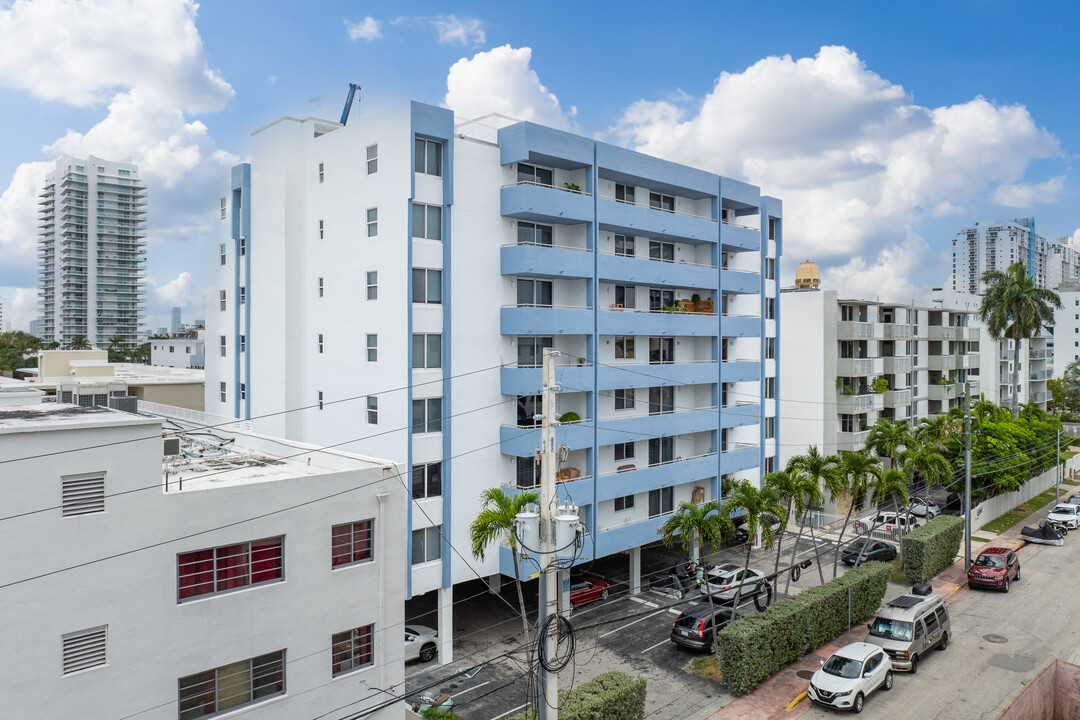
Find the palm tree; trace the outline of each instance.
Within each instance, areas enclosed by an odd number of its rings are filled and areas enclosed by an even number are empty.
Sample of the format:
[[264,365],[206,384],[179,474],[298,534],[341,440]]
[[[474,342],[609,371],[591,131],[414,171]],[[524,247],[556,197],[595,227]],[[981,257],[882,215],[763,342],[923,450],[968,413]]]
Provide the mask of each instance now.
[[[678,537],[682,548],[689,552],[693,548],[700,548],[707,542],[712,550],[723,543],[725,538],[733,535],[733,528],[729,515],[722,512],[719,504],[715,499],[701,504],[682,501],[675,513],[670,516],[661,528],[661,540],[667,547],[672,547]],[[710,608],[711,617],[714,618],[714,634],[712,644],[712,649],[719,663],[719,653],[715,637],[717,626],[716,616],[711,592],[706,592]]]
[[962,426],[958,426],[959,420],[954,410],[959,410],[955,407],[946,414],[937,415],[931,418],[922,418],[914,430],[913,435],[916,442],[921,443],[929,443],[940,449],[944,448],[946,441],[962,433]]
[[[799,521],[799,530],[791,554],[791,565],[794,566],[797,555],[799,542],[806,527],[806,515],[811,508],[823,502],[823,495],[819,484],[811,479],[795,465],[794,456],[788,463],[786,470],[792,481],[792,505],[794,509],[794,515]],[[785,593],[790,589],[791,576],[789,573],[785,586]]]
[[848,478],[848,490],[851,497],[851,501],[834,554],[833,579],[837,577],[838,565],[843,538],[856,504],[856,500],[863,496],[872,481],[880,477],[882,471],[879,458],[872,455],[866,449],[856,452],[846,452],[842,454],[840,462],[840,471]]
[[[905,474],[897,468],[892,468],[887,471],[876,476],[868,484],[871,502],[876,508],[886,501],[890,501],[897,510],[907,504],[909,496],[908,485],[908,480]],[[860,555],[864,554],[867,545],[872,537],[872,533],[875,528],[873,523],[860,551]]]
[[[954,469],[944,455],[939,452],[937,447],[924,443],[916,443],[910,448],[905,450],[901,457],[901,468],[908,479],[910,486],[914,489],[916,476],[920,479],[922,488],[928,493],[930,483],[939,483],[951,478]],[[908,519],[907,526],[910,527],[910,505],[906,514]]]
[[873,451],[881,458],[889,458],[891,462],[891,467],[899,467],[899,455],[903,448],[911,444],[912,440],[910,424],[908,420],[901,420],[896,423],[882,417],[873,425],[867,437],[866,447]]
[[1037,286],[1020,262],[1014,262],[1005,271],[991,270],[984,272],[981,279],[986,286],[978,313],[979,319],[986,324],[987,332],[996,340],[1008,338],[1014,341],[1013,380],[1012,387],[1012,415],[1018,417],[1019,397],[1020,348],[1022,340],[1038,337],[1044,326],[1053,325],[1054,319],[1053,309],[1061,307],[1060,297],[1054,291]]
[[69,346],[70,350],[85,350],[92,349],[92,347],[85,336],[80,335],[73,338]]
[[[770,548],[774,540],[774,534],[770,523],[764,520],[766,514],[778,518],[784,509],[780,502],[780,496],[775,488],[767,484],[757,489],[745,479],[736,484],[721,510],[721,515],[728,517],[738,511],[742,510],[748,534],[752,538],[757,537],[760,532],[764,548]],[[737,587],[732,612],[733,618],[740,603],[744,584],[740,583]],[[742,577],[746,579],[753,543],[748,541],[746,556]]]
[[764,484],[776,490],[779,500],[784,505],[784,512],[781,522],[781,532],[776,543],[776,558],[774,566],[774,575],[779,574],[782,540],[786,530],[786,526],[791,518],[792,505],[796,496],[801,493],[801,489],[792,473],[785,470],[778,470],[765,475],[763,479]]
[[514,575],[525,640],[529,640],[529,628],[521,584],[518,560],[517,540],[514,531],[514,522],[517,515],[528,505],[539,503],[539,494],[534,491],[526,491],[510,493],[499,487],[485,489],[481,494],[482,508],[470,527],[471,551],[476,559],[483,561],[486,549],[493,543],[508,542],[513,558]]
[[[788,463],[788,470],[803,474],[806,478],[805,491],[805,504],[803,510],[804,521],[809,510],[823,504],[824,500],[823,490],[828,490],[833,500],[845,490],[845,478],[839,470],[839,464],[836,456],[823,456],[815,446],[810,446],[806,453],[792,457]],[[813,526],[811,523],[810,532],[821,584],[825,582]]]

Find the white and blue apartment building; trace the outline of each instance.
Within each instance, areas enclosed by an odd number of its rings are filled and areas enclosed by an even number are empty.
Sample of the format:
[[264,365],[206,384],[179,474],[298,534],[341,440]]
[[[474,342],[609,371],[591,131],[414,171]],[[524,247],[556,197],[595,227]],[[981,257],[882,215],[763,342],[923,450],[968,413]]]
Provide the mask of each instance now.
[[781,202],[752,185],[556,129],[497,116],[462,122],[447,109],[415,102],[340,124],[329,120],[282,118],[252,135],[251,162],[236,167],[220,210],[225,230],[212,262],[215,285],[207,312],[206,411],[252,420],[259,433],[390,458],[413,470],[397,484],[413,498],[401,536],[410,562],[407,598],[438,591],[441,660],[449,661],[453,586],[463,581],[514,575],[510,549],[491,550],[481,562],[469,553],[469,528],[486,487],[526,488],[538,485],[540,362],[545,347],[558,351],[559,414],[576,413],[558,428],[560,496],[580,506],[587,533],[579,560],[628,553],[633,587],[642,547],[658,540],[658,529],[680,502],[719,498],[722,478],[758,478],[773,467],[778,453],[778,265],[783,235]]

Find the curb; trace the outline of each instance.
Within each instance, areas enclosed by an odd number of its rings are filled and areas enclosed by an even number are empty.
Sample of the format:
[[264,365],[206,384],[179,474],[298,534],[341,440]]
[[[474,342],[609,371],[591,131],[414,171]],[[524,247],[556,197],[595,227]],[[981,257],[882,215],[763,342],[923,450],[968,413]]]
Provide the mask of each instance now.
[[808,691],[803,691],[790,702],[785,708],[785,712],[789,712],[792,710],[804,700],[808,697]]

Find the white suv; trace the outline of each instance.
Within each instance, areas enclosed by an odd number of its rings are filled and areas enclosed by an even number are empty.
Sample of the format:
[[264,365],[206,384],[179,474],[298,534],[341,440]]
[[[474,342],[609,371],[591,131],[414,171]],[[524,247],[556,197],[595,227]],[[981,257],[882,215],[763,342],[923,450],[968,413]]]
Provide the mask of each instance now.
[[1052,511],[1047,515],[1047,520],[1063,524],[1070,530],[1076,529],[1080,523],[1080,505],[1068,503],[1060,503],[1054,507]]
[[850,709],[855,713],[861,713],[866,696],[880,688],[891,691],[893,684],[893,675],[891,661],[881,647],[863,642],[856,642],[845,646],[832,655],[812,677],[808,691],[809,698],[815,703],[839,709]]
[[743,567],[728,563],[711,569],[706,573],[701,588],[702,595],[712,595],[715,601],[734,602],[736,595],[740,593],[740,601],[755,598],[761,593],[768,595],[770,589],[770,585],[766,575],[760,571],[750,568],[745,571],[745,577]]

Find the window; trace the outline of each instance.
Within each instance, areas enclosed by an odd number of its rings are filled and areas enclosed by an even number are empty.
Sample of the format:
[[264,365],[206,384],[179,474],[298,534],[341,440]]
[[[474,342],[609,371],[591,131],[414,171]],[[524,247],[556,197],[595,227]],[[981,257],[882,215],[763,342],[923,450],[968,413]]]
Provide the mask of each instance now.
[[441,559],[441,525],[412,531],[412,551],[411,564],[416,565]]
[[227,353],[227,340],[225,335],[220,336],[220,356],[225,357]]
[[226,311],[227,307],[227,290],[219,290],[219,303],[221,311]]
[[666,262],[674,262],[674,243],[651,241],[649,243],[649,255],[650,259]]
[[651,312],[659,312],[667,308],[675,305],[674,291],[655,288],[649,289],[649,308]]
[[522,336],[517,338],[517,363],[519,368],[542,367],[543,351],[546,348],[553,348],[553,337],[534,337]]
[[442,143],[434,141],[415,138],[415,149],[414,168],[415,172],[436,176],[442,176]]
[[635,187],[616,183],[615,186],[615,199],[620,202],[631,204],[635,203]]
[[659,209],[666,212],[675,212],[675,201],[674,197],[653,192],[650,192],[650,207],[654,209]]
[[765,305],[766,319],[775,319],[775,300],[772,298],[766,298]]
[[324,224],[324,220],[320,219],[319,218],[317,228],[318,226],[318,236],[319,240],[324,239],[324,231],[325,227]]
[[[239,352],[244,353],[246,350],[246,335],[239,335]],[[191,348],[188,348],[189,353]]]
[[239,383],[239,400],[246,400],[246,383]]
[[220,265],[225,265],[227,261],[226,250],[226,246],[223,242],[219,246],[219,251]]
[[226,382],[223,381],[219,383],[219,388],[220,402],[224,403],[227,402],[227,393]]
[[101,513],[105,511],[105,490],[104,485],[105,479],[104,472],[65,476],[61,477],[62,487],[62,516],[67,517],[95,513]]
[[376,237],[378,233],[378,208],[369,208],[366,212],[367,237]]
[[170,345],[169,348],[169,352],[171,353],[175,353],[175,347],[174,345]]
[[332,673],[335,677],[348,672],[373,665],[374,625],[367,625],[362,627],[332,635]]
[[653,518],[673,512],[673,487],[665,487],[658,489],[650,490],[649,495],[649,517]]
[[[189,346],[185,346],[185,353],[187,354],[191,354],[191,347]],[[244,336],[241,336],[241,352],[243,352],[243,340]]]
[[653,387],[649,388],[649,415],[673,413],[674,411],[673,400],[674,388],[669,385],[664,387]]
[[324,163],[318,163],[318,182],[323,184],[324,180]]
[[96,667],[107,665],[107,625],[95,628],[69,633],[62,636],[62,674],[66,675]]
[[417,238],[423,238],[441,241],[442,206],[426,205],[415,203],[412,206],[412,237]]
[[378,334],[366,334],[367,362],[376,362],[378,358]]
[[517,165],[517,171],[518,183],[525,182],[548,186],[553,186],[553,170],[519,162]]
[[775,377],[766,377],[765,380],[765,399],[773,399],[775,392]]
[[318,391],[317,398],[318,408],[320,411],[324,409],[324,395],[322,391]]
[[414,334],[412,338],[412,368],[417,369],[432,369],[441,368],[442,344],[441,334]]
[[412,269],[412,303],[441,304],[442,284],[442,271],[430,269]]
[[528,280],[519,278],[516,282],[517,290],[517,306],[552,307],[553,282],[542,280]]
[[539,427],[541,422],[535,418],[542,413],[542,400],[540,395],[530,395],[526,396],[518,396],[516,405],[517,409],[517,423],[518,427]]
[[628,442],[624,443],[618,443],[614,445],[614,461],[620,461],[634,458],[635,452],[635,446],[634,442]]
[[541,483],[541,463],[536,461],[534,457],[518,457],[516,460],[516,479],[518,488],[529,488],[538,487]]
[[324,297],[324,277],[319,277],[317,281],[317,291],[318,297]]
[[775,431],[776,417],[765,417],[765,439],[771,439],[775,438]]
[[368,175],[376,173],[378,170],[378,144],[366,147],[366,169]]
[[666,364],[674,362],[674,339],[661,337],[649,337],[649,360],[650,364]]
[[437,497],[441,496],[441,462],[413,465],[412,476],[412,494],[414,499]]
[[239,304],[242,305],[246,304],[246,287],[242,285],[239,289]]
[[320,355],[324,352],[324,334],[317,334],[317,350]]
[[378,295],[378,271],[369,271],[366,273],[367,293],[367,300],[376,300]]
[[615,302],[616,308],[622,308],[631,309],[635,308],[636,296],[636,288],[632,286],[615,285]]
[[628,336],[618,336],[614,338],[615,350],[615,359],[634,359],[635,355],[634,342],[635,338]]
[[776,229],[777,219],[769,217],[768,222],[768,240],[776,240]]
[[614,400],[615,410],[619,410],[634,409],[635,393],[633,388],[627,389],[616,389],[614,392]]
[[775,279],[775,264],[776,260],[773,258],[765,258],[765,275],[766,279]]
[[764,473],[767,474],[773,472],[775,468],[775,457],[770,456],[765,458],[765,466]]
[[518,221],[517,226],[517,232],[518,244],[537,245],[551,246],[553,241],[553,231],[552,226],[546,225],[536,224],[529,222]]
[[674,439],[671,437],[661,437],[649,439],[649,466],[669,463],[674,460]]
[[367,409],[367,424],[378,424],[378,400],[377,396],[368,396],[366,401]]
[[614,500],[614,510],[617,512],[628,510],[634,508],[635,500],[634,494],[621,497],[616,497]]
[[775,359],[775,338],[768,337],[765,341],[765,355],[766,359]]
[[431,433],[442,432],[442,398],[427,398],[425,399],[414,399],[412,403],[413,421],[412,429],[413,433]]
[[374,520],[368,519],[361,521],[333,526],[331,530],[331,564],[332,568],[360,563],[369,562],[374,559],[373,546],[373,528]]
[[615,254],[619,256],[626,256],[631,257],[635,256],[634,236],[616,235],[614,236],[615,248]]
[[177,554],[179,601],[210,594],[215,594],[243,587],[283,580],[283,536]]
[[241,235],[239,242],[239,256],[246,256],[246,237]]
[[179,679],[179,720],[192,720],[212,715],[253,703],[285,692],[285,649],[223,666]]

